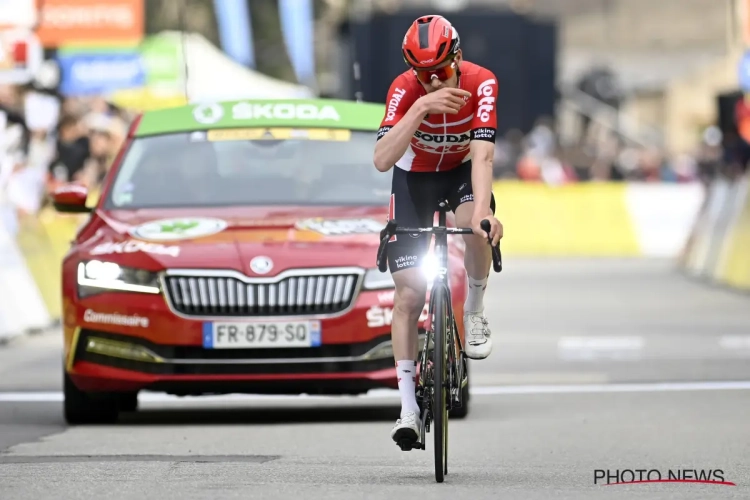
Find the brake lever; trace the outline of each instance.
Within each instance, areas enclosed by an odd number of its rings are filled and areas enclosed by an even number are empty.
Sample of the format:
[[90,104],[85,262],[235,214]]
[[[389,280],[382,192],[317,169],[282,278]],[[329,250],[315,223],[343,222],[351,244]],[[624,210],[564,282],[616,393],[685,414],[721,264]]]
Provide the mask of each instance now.
[[388,241],[395,233],[397,226],[396,220],[390,219],[382,231],[380,233],[381,240],[376,261],[376,265],[381,273],[385,273],[387,270],[387,259],[385,258],[386,254]]
[[480,226],[487,234],[487,239],[491,247],[492,251],[493,263],[493,267],[494,271],[498,273],[502,271],[502,257],[501,252],[499,247],[500,243],[496,245],[492,245],[492,239],[490,235],[491,228],[491,224],[489,220],[484,219],[480,222]]

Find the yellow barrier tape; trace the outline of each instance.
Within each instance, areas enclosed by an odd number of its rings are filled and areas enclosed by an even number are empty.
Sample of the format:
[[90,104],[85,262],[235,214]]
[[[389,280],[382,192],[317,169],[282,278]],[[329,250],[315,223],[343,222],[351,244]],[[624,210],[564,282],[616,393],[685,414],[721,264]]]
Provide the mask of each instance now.
[[[634,228],[627,211],[625,196],[626,185],[619,183],[576,184],[559,187],[503,180],[492,185],[497,205],[496,214],[504,226],[505,235],[502,241],[503,252],[509,255],[538,256],[639,256],[639,248]],[[61,264],[78,229],[87,216],[59,214],[51,208],[46,208],[36,215],[23,217],[17,239],[30,271],[36,282],[52,317],[61,318]],[[732,255],[728,260],[728,274],[734,283],[750,283],[750,258],[741,251],[750,247],[750,200],[739,225],[744,229],[736,232]],[[92,191],[89,206],[93,206],[99,194]]]
[[623,183],[594,183],[565,185],[557,187],[519,181],[502,181],[492,184],[496,202],[496,215],[504,227],[502,246],[503,252],[511,255],[534,256],[567,256],[620,257],[639,256],[640,252],[637,236],[626,205],[625,191],[628,187]]
[[723,266],[716,270],[715,276],[717,280],[725,284],[739,289],[750,290],[750,182],[746,181],[746,191],[743,205],[740,214],[728,235],[725,242],[727,253]]
[[[61,289],[62,263],[79,228],[86,221],[87,215],[71,214],[60,214],[50,207],[46,207],[35,215],[22,215],[19,220],[19,230],[16,237],[17,243],[24,257],[27,266],[42,296],[50,316],[54,319],[62,319]],[[89,206],[94,206],[100,194],[95,190],[89,195]]]
[[59,262],[53,248],[53,243],[49,238],[43,223],[37,216],[29,215],[19,217],[19,230],[16,238],[18,246],[24,257],[28,269],[36,283],[51,319],[61,319],[60,278],[60,269]]

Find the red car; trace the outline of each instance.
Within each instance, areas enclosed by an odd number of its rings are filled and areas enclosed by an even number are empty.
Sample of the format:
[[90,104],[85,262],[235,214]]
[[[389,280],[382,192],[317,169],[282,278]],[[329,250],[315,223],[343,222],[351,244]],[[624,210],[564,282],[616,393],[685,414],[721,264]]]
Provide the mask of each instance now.
[[[380,273],[375,266],[379,235],[386,222],[391,178],[371,165],[376,131],[385,108],[381,105],[322,100],[300,101],[248,101],[184,107],[143,113],[131,126],[127,142],[104,180],[99,200],[93,208],[86,207],[88,191],[80,185],[63,185],[53,196],[57,211],[90,214],[63,262],[64,370],[64,413],[68,423],[115,422],[120,411],[136,411],[139,390],[185,395],[240,393],[289,394],[359,394],[375,388],[397,388],[390,338],[393,284],[389,273]],[[465,290],[462,241],[452,241],[452,278],[456,317],[462,317]]]

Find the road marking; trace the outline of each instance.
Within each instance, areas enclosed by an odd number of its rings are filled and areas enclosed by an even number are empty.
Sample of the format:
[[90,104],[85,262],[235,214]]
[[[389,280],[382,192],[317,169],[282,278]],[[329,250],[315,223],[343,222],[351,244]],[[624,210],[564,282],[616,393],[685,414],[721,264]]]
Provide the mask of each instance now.
[[720,337],[719,342],[720,347],[724,349],[731,350],[745,350],[750,349],[750,335],[727,335]]
[[615,360],[636,360],[641,358],[641,352],[645,345],[645,339],[639,336],[621,337],[605,336],[607,337],[566,336],[559,339],[557,344],[558,348],[558,358],[565,360],[573,360],[577,361],[606,359]]
[[[634,392],[668,392],[734,390],[750,390],[750,381],[718,381],[712,382],[631,383],[548,385],[484,386],[473,387],[470,394],[480,396],[527,394],[564,394]],[[144,392],[138,395],[141,402],[210,402],[274,400],[294,400],[303,401],[348,399],[352,396],[307,396],[234,394],[217,396],[194,396],[180,397],[158,393]],[[0,392],[0,402],[63,402],[63,392]],[[375,390],[364,396],[354,396],[355,399],[382,399],[397,398],[399,393],[395,390]]]
[[501,395],[524,394],[585,393],[643,392],[670,392],[693,391],[726,390],[750,390],[750,381],[719,381],[715,382],[681,382],[659,383],[622,383],[600,384],[552,385],[538,385],[487,387],[476,387],[471,390],[472,395]]
[[578,349],[607,350],[633,350],[642,349],[645,344],[644,338],[639,336],[623,337],[596,337],[573,336],[569,337],[561,337],[558,342],[558,348],[563,349]]
[[532,372],[488,373],[472,373],[471,378],[472,389],[484,387],[497,387],[526,385],[581,384],[605,384],[610,382],[610,378],[606,372],[587,372],[577,371],[573,372],[549,371],[534,371]]

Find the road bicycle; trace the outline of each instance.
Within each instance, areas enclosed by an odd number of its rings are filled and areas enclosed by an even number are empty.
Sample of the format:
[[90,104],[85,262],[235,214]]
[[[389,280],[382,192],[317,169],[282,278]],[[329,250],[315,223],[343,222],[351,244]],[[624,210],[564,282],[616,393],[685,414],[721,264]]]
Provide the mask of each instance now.
[[[456,228],[446,227],[446,212],[450,209],[447,200],[440,200],[438,225],[424,228],[412,228],[398,227],[396,220],[390,220],[380,234],[381,240],[377,256],[377,266],[381,272],[387,272],[387,244],[393,235],[429,233],[435,237],[434,254],[437,261],[437,273],[430,292],[428,315],[429,323],[417,368],[418,374],[416,394],[420,410],[420,439],[416,442],[405,440],[398,443],[402,450],[418,449],[425,450],[425,434],[434,422],[435,481],[442,483],[447,472],[448,422],[449,411],[461,408],[463,403],[463,389],[468,382],[467,360],[454,316],[450,290],[447,235],[473,234],[471,228]],[[502,271],[502,258],[499,245],[492,247],[493,270],[498,273]],[[483,220],[481,225],[491,245],[489,220]]]

